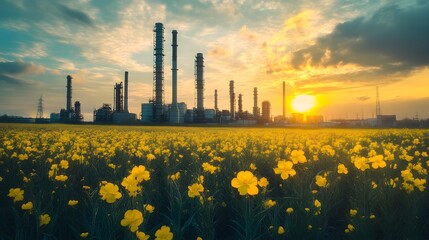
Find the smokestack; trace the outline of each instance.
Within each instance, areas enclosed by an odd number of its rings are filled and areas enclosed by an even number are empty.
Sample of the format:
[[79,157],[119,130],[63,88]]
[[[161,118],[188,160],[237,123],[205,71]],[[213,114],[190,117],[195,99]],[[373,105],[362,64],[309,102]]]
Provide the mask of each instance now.
[[172,104],[170,114],[170,122],[174,124],[178,124],[180,123],[179,112],[177,102],[177,73],[178,69],[177,68],[177,46],[178,48],[177,39],[177,31],[173,29],[172,34],[172,85]]
[[258,113],[260,112],[258,106],[258,96],[257,87],[254,87],[254,101],[253,112],[254,118],[258,118],[260,114]]
[[124,112],[128,113],[128,71],[125,71],[124,88]]
[[218,111],[218,96],[217,89],[215,89],[214,97],[215,97],[214,107],[216,114]]
[[287,118],[286,117],[286,107],[285,103],[286,101],[285,96],[286,92],[285,87],[285,81],[283,81],[283,119]]
[[66,104],[66,108],[67,112],[71,112],[72,110],[72,76],[68,75],[66,79],[67,79],[67,89]]
[[197,110],[196,108],[197,114],[197,121],[202,122],[204,121],[204,77],[204,73],[203,69],[204,65],[204,61],[203,54],[201,53],[197,53],[195,63],[195,72],[196,82],[197,102]]
[[235,99],[234,86],[234,82],[232,79],[230,82],[230,108],[231,120],[235,120]]
[[154,87],[154,120],[160,122],[163,120],[164,91],[164,85],[163,83],[164,79],[163,56],[164,58],[163,48],[164,38],[163,34],[164,32],[164,28],[162,23],[156,23],[153,30],[154,34],[154,69],[153,73]]
[[242,119],[243,115],[242,117],[243,114],[242,103],[242,94],[239,94],[238,97],[238,119]]

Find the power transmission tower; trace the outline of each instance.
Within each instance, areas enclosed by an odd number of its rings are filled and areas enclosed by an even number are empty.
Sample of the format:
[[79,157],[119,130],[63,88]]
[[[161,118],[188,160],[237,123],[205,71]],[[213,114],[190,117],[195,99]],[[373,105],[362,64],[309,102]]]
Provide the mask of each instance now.
[[37,114],[36,118],[43,118],[43,100],[42,95],[38,100],[38,105]]
[[379,95],[379,86],[376,86],[376,116],[382,115],[381,114],[381,109]]

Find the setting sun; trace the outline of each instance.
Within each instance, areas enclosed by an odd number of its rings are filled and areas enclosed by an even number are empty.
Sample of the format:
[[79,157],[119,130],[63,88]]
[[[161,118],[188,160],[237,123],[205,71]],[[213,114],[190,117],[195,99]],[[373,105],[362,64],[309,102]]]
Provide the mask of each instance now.
[[295,111],[302,113],[309,111],[310,109],[314,107],[315,103],[315,97],[310,95],[297,95],[292,101],[292,106]]

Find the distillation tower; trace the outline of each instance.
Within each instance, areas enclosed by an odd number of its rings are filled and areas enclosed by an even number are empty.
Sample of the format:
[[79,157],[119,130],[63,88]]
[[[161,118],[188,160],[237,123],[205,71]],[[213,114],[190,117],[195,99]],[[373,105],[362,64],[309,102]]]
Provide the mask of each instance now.
[[196,118],[196,122],[204,122],[204,70],[203,72],[204,65],[204,61],[203,54],[201,53],[197,53],[195,61],[195,71],[196,89],[197,99]]

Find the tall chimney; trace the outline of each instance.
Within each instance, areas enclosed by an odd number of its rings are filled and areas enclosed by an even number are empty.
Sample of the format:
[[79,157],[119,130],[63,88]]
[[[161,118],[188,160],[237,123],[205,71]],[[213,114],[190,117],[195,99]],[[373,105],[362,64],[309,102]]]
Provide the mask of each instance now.
[[154,120],[160,123],[163,119],[164,91],[164,72],[163,59],[164,55],[163,50],[164,38],[163,33],[164,35],[164,28],[162,23],[156,23],[153,30],[154,34],[154,68],[153,72],[154,88]]
[[177,65],[177,46],[178,48],[177,39],[177,35],[178,31],[174,30],[172,32],[172,83],[172,104],[170,114],[170,122],[174,124],[179,124],[180,122],[180,116],[177,103],[177,70],[178,72]]
[[124,112],[128,113],[128,71],[125,71],[124,89]]
[[243,115],[243,110],[242,106],[243,108],[242,101],[242,94],[239,94],[238,97],[238,114],[237,118],[240,119],[242,119]]
[[66,108],[67,112],[71,112],[72,110],[72,76],[68,75],[66,79],[67,79],[67,89],[66,104]]
[[260,114],[258,113],[260,112],[258,106],[258,96],[257,87],[254,87],[254,101],[253,112],[254,118],[258,118]]
[[214,98],[215,102],[214,103],[214,107],[216,114],[218,111],[218,96],[217,89],[215,89]]
[[201,53],[197,53],[195,63],[195,72],[196,82],[197,102],[197,107],[196,111],[197,115],[197,121],[199,122],[203,122],[204,120],[204,73],[203,69],[204,65],[204,61],[203,54]]
[[235,99],[234,86],[234,82],[232,79],[230,82],[230,108],[231,120],[235,120]]
[[286,94],[285,81],[283,81],[283,119],[287,118],[286,117],[286,102],[285,104],[286,100],[285,98]]

